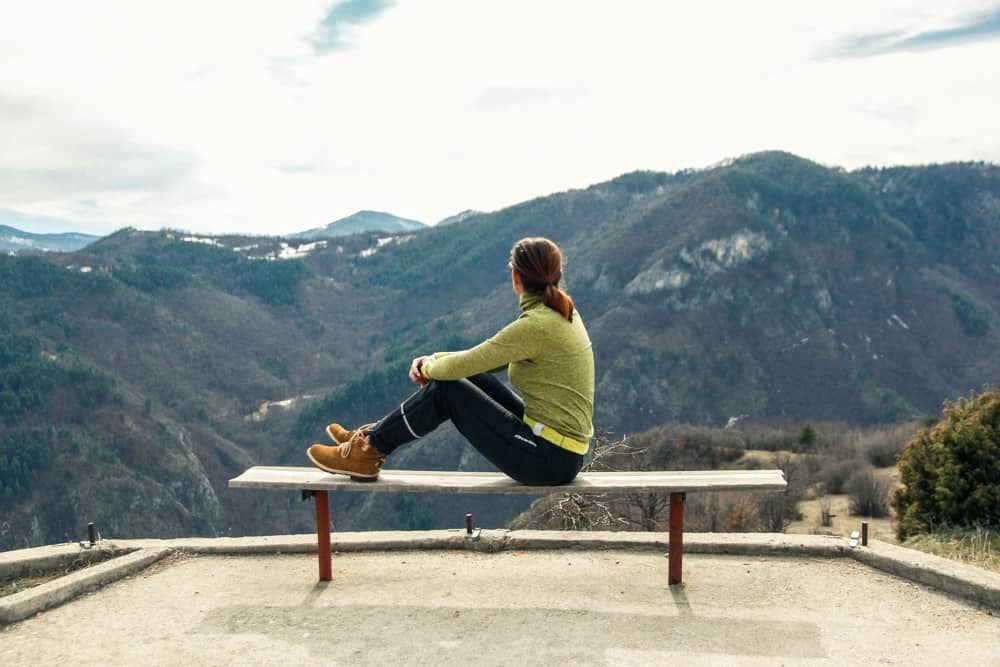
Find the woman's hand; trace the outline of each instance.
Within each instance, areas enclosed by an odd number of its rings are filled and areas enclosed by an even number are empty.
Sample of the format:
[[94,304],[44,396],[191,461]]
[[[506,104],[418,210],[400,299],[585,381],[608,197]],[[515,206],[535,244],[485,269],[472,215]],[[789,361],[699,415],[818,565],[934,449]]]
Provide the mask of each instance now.
[[424,355],[413,359],[409,372],[409,378],[415,383],[422,386],[428,382],[428,379],[424,377],[421,371],[422,364],[434,359],[433,355]]

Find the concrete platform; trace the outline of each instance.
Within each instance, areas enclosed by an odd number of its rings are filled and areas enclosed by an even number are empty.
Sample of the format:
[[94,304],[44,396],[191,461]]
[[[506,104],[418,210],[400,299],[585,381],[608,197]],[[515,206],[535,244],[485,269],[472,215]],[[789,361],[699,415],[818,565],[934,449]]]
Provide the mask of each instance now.
[[622,665],[656,664],[725,665],[927,664],[1000,665],[1000,618],[959,599],[890,575],[849,558],[758,555],[686,555],[684,586],[667,587],[664,555],[651,549],[604,549],[509,550],[491,553],[453,549],[339,553],[334,561],[334,581],[317,585],[315,555],[199,555],[177,551],[140,572],[38,616],[0,629],[0,664],[202,665],[308,664],[509,665],[538,664]]

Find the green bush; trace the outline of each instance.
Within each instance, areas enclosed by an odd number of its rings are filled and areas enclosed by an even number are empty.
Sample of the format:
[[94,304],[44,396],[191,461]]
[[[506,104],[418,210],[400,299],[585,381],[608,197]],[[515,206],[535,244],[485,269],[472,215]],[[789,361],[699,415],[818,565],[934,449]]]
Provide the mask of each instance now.
[[807,450],[811,448],[815,445],[817,439],[817,435],[815,430],[811,424],[806,423],[802,428],[798,436],[797,440],[804,450]]
[[942,527],[1000,527],[1000,391],[986,387],[982,393],[960,398],[957,403],[946,402],[942,421],[933,426],[922,428],[907,445],[900,458],[899,465],[903,487],[894,495],[893,504],[899,517],[898,536],[902,539]]

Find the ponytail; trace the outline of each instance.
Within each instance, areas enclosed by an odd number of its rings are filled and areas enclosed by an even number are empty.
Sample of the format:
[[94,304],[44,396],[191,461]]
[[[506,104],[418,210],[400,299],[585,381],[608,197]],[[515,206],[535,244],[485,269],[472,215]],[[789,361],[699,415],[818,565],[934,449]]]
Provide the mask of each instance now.
[[560,313],[571,323],[574,311],[574,303],[570,296],[556,285],[552,283],[548,283],[545,287],[543,295],[544,304],[548,307]]

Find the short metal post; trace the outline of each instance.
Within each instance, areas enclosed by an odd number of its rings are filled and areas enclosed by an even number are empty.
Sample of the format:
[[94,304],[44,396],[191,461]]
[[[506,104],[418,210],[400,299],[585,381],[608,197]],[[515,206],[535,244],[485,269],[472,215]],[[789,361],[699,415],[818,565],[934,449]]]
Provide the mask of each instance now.
[[466,531],[467,535],[471,535],[473,531],[473,519],[471,513],[467,513],[465,516],[466,524]]
[[95,523],[91,522],[87,524],[88,533],[88,537],[91,547],[96,543],[96,534]]
[[314,491],[318,544],[319,581],[332,581],[332,559],[328,491]]
[[668,585],[674,585],[682,583],[683,523],[685,493],[671,493],[669,499],[669,544],[668,567]]
[[868,546],[868,541],[869,525],[867,521],[863,521],[861,524],[861,546]]

